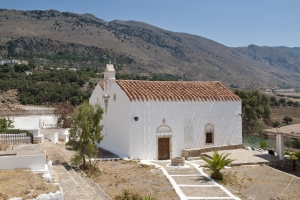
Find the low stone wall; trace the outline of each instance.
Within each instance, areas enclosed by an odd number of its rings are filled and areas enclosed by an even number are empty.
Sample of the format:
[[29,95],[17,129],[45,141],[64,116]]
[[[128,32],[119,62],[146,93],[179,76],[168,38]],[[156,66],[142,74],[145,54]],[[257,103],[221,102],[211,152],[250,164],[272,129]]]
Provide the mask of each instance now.
[[0,170],[14,169],[23,168],[28,168],[32,170],[40,170],[45,168],[46,157],[45,154],[41,154],[25,155],[11,155],[13,154],[7,155],[3,155],[3,153],[0,157]]
[[183,156],[186,160],[189,157],[198,157],[202,154],[208,152],[215,151],[230,150],[237,149],[241,149],[243,148],[243,144],[238,145],[223,146],[213,147],[204,148],[194,149],[183,149],[182,152],[182,158]]
[[295,161],[288,159],[285,158],[284,160],[274,161],[267,163],[265,164],[276,169],[283,171],[293,171],[293,162]]

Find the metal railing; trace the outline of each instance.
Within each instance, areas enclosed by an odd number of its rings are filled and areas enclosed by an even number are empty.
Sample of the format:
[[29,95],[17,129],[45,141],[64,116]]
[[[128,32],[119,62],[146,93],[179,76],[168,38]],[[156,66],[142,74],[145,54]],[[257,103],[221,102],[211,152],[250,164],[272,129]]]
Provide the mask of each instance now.
[[33,143],[32,135],[30,136],[26,136],[26,133],[23,133],[19,134],[0,134],[0,143],[15,144],[29,143]]
[[50,115],[54,114],[54,110],[0,110],[0,116],[12,116],[29,115]]

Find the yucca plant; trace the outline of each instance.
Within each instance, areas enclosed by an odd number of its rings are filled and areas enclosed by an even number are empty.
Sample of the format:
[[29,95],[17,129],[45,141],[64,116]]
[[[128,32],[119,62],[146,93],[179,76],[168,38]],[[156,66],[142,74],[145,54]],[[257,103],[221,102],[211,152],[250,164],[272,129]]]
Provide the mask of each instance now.
[[200,167],[208,168],[212,171],[211,176],[214,179],[219,180],[223,180],[223,174],[219,171],[224,168],[233,162],[235,160],[229,159],[227,159],[227,156],[230,154],[223,154],[225,153],[219,154],[216,150],[213,155],[212,159],[210,159],[206,157],[202,156],[202,158],[207,164]]

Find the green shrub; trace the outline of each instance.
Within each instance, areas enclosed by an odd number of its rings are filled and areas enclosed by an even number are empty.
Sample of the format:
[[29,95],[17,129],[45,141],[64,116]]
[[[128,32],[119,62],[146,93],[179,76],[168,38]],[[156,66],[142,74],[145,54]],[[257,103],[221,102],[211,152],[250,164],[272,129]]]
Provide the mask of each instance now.
[[267,145],[265,141],[260,141],[260,148],[263,149],[267,147]]
[[31,134],[30,132],[26,130],[14,129],[0,129],[0,135],[1,133],[4,134],[19,134],[26,133],[26,136],[30,136]]
[[286,115],[283,119],[284,122],[288,124],[288,123],[293,121],[293,119],[291,117],[287,116]]
[[272,122],[272,126],[275,128],[281,126],[280,122],[276,120]]

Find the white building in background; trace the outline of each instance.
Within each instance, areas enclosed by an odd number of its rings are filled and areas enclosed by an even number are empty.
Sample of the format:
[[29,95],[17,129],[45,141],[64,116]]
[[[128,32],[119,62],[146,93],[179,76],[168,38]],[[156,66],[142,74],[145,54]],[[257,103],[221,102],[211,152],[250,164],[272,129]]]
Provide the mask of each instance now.
[[115,71],[112,64],[108,64],[104,73],[104,79],[103,83],[97,85],[89,100],[92,105],[99,103],[105,110],[104,118],[101,122],[104,126],[102,133],[104,139],[100,142],[100,146],[121,156],[128,157],[135,159],[169,159],[173,157],[182,156],[182,151],[196,149],[222,147],[236,147],[242,145],[242,129],[241,106],[241,99],[224,86],[219,82],[211,82],[189,81],[185,82],[163,81],[115,80]]
[[289,89],[276,89],[275,88],[274,93],[294,93],[295,91],[295,89],[293,88]]
[[32,134],[34,138],[38,139],[39,143],[43,143],[44,139],[49,139],[53,142],[55,143],[59,140],[62,140],[67,142],[69,137],[69,129],[66,129],[58,127],[57,120],[57,116],[53,115],[38,115],[18,116],[10,117],[11,120],[12,118],[14,129],[28,130],[28,131]]

